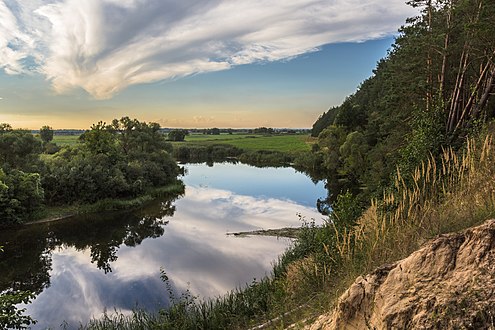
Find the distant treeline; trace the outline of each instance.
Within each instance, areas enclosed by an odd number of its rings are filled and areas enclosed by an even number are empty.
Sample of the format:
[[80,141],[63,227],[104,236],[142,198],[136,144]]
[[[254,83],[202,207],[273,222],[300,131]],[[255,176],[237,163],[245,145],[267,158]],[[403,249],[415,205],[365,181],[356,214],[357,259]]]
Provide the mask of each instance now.
[[[249,129],[242,129],[222,128],[218,128],[214,127],[212,128],[206,128],[202,129],[194,128],[180,128],[179,130],[187,130],[189,133],[196,134],[217,135],[222,134],[311,134],[311,129],[300,128],[296,129],[284,128],[273,128],[261,127]],[[177,128],[161,128],[160,130],[165,133],[167,133],[174,130],[178,130]]]
[[[85,130],[69,129],[52,129],[53,134],[56,135],[79,136],[85,132]],[[31,130],[31,133],[34,134],[40,134],[40,131],[42,130]]]

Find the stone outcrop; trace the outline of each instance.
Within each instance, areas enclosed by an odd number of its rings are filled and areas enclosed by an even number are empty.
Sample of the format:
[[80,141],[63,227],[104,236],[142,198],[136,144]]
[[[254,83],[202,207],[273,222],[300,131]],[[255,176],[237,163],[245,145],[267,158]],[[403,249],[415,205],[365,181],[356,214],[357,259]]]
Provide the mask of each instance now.
[[312,330],[321,329],[495,329],[495,220],[488,220],[482,225],[457,233],[440,236],[427,243],[423,247],[406,258],[393,264],[384,266],[364,277],[359,277],[340,298],[337,306],[332,313],[322,316],[308,328]]

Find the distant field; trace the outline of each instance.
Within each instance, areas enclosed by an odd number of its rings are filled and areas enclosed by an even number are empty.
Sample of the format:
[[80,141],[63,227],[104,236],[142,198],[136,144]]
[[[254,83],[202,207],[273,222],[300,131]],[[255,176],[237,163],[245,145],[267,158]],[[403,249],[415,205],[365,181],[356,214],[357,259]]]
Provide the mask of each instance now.
[[214,141],[216,142],[223,141],[228,141],[241,139],[248,138],[260,137],[262,135],[252,134],[224,134],[216,135],[196,134],[191,134],[187,136],[186,136],[185,140],[188,142]]
[[264,150],[286,152],[309,151],[311,148],[311,141],[308,135],[274,135],[270,136],[251,134],[229,134],[213,135],[193,134],[186,137],[185,143],[198,144],[229,144],[247,151]]
[[78,141],[79,135],[54,135],[53,142],[60,146],[75,145]]
[[[309,151],[311,148],[312,140],[309,136],[304,134],[296,135],[276,135],[268,136],[256,134],[226,134],[216,135],[193,134],[186,136],[185,142],[173,142],[174,145],[179,145],[183,143],[188,144],[202,145],[217,144],[229,144],[247,151],[264,150],[287,152]],[[78,143],[79,135],[54,135],[53,142],[60,146],[74,145]]]

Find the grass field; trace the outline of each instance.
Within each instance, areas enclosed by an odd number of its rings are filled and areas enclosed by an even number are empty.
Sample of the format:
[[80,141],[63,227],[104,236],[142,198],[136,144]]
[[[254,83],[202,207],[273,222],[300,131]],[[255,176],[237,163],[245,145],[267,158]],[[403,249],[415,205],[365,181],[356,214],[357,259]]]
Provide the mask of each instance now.
[[62,146],[73,145],[77,144],[78,142],[79,135],[54,135],[53,140],[52,142],[56,143],[58,146]]
[[[193,134],[186,137],[185,142],[186,144],[208,145],[209,144],[228,144],[247,151],[265,150],[274,151],[287,152],[310,151],[312,142],[308,135],[267,135],[245,134],[229,134],[213,135]],[[183,142],[176,142],[179,143],[185,143]]]
[[[272,151],[289,152],[310,151],[313,141],[309,136],[304,134],[294,135],[271,135],[249,134],[226,134],[216,135],[192,134],[185,137],[185,142],[173,142],[174,145],[187,144],[199,145],[222,144],[228,144],[247,151],[266,150]],[[53,142],[60,146],[74,145],[78,143],[79,135],[54,135]]]

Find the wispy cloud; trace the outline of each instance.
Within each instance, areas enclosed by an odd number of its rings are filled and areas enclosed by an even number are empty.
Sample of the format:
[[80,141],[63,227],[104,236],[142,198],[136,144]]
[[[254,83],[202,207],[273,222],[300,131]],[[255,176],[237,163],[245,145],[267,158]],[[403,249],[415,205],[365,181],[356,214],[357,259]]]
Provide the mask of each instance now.
[[0,67],[8,74],[35,72],[44,74],[58,94],[80,87],[96,98],[108,98],[130,85],[176,78],[198,73],[224,70],[236,65],[286,59],[316,50],[324,44],[340,42],[358,42],[392,34],[414,11],[399,0],[271,0],[190,0],[186,1],[164,0],[0,0]]

